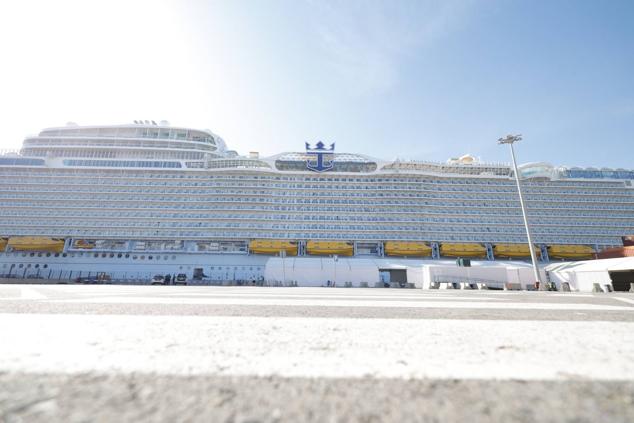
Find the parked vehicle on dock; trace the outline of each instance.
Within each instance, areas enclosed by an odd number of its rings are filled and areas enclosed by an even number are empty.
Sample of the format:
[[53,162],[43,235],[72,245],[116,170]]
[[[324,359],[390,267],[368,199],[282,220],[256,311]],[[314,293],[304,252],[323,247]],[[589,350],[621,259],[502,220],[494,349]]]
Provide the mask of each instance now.
[[165,285],[165,278],[163,275],[157,274],[152,278],[151,285]]
[[109,274],[101,273],[94,276],[81,277],[77,277],[74,281],[75,283],[90,284],[102,284],[109,283],[111,282],[111,278]]

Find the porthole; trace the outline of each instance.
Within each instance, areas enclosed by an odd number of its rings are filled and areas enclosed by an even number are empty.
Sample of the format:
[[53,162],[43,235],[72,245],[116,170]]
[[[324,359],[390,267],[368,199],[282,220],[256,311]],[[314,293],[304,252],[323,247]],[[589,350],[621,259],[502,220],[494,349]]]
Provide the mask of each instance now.
[[99,257],[99,254],[98,253],[94,253],[94,257],[97,258]]
[[153,258],[154,257],[150,255],[149,257],[148,255],[148,260],[152,260]]
[[67,257],[67,253],[62,253],[62,257]]
[[42,253],[38,253],[37,255],[38,257],[42,257]]
[[118,253],[117,256],[117,258],[122,258],[122,254],[120,253]]
[[140,258],[141,260],[145,260],[145,255],[141,255]]
[[131,257],[134,259],[135,261],[138,257],[135,255]]
[[23,268],[24,265],[23,264],[19,264],[18,268],[19,266],[19,268]]
[[35,268],[39,268],[39,264],[35,264],[34,268],[35,266]]
[[102,258],[106,258],[107,256],[107,254],[106,253],[102,253]]
[[125,254],[125,258],[129,258],[130,256],[130,254]]
[[48,266],[49,265],[45,264],[44,263],[43,268],[48,268]]
[[59,257],[59,253],[55,253],[54,256],[55,257]]
[[29,264],[28,263],[27,268],[31,268],[31,266],[33,265]]
[[26,257],[26,253],[22,253],[22,257]]
[[35,253],[30,253],[29,255],[30,257],[34,257],[35,255]]
[[110,253],[109,256],[111,258],[113,258],[114,257],[114,253]]

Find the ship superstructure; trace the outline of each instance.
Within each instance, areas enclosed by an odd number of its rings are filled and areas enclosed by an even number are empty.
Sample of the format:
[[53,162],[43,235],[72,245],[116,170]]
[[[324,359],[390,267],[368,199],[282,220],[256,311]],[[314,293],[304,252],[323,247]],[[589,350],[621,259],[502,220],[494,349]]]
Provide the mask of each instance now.
[[[34,274],[48,276],[63,272],[106,272],[145,277],[157,272],[223,279],[261,279],[268,256],[430,257],[479,257],[491,260],[528,257],[528,250],[513,173],[509,164],[484,163],[468,155],[441,163],[417,161],[386,161],[359,154],[337,153],[328,143],[321,151],[313,146],[304,151],[261,157],[256,152],[241,156],[228,149],[224,141],[213,132],[170,126],[167,122],[137,121],[128,125],[102,126],[70,125],[42,130],[37,136],[27,137],[20,152],[0,154],[0,274]],[[634,233],[634,172],[630,170],[557,167],[544,162],[519,166],[532,232],[542,260],[590,258],[600,250],[621,245],[621,236]]]

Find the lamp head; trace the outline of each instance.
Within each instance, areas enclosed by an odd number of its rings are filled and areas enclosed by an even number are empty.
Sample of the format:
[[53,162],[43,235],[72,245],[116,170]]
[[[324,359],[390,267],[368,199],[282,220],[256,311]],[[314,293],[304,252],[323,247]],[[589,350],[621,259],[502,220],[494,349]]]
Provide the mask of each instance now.
[[513,135],[510,134],[506,136],[506,137],[498,139],[498,144],[511,144],[518,141],[522,140],[522,136],[521,134]]

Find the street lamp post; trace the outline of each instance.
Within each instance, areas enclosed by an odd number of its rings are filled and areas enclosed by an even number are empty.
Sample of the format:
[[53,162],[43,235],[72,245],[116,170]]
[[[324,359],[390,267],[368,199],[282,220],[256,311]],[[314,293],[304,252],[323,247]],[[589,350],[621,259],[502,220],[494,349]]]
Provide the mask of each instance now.
[[333,283],[332,286],[335,287],[336,287],[337,273],[337,267],[338,255],[334,254],[336,255],[333,255],[334,273]]
[[280,249],[280,256],[282,260],[283,274],[283,286],[286,286],[286,273],[285,264],[286,250],[282,249],[281,251]]
[[516,135],[507,135],[506,137],[497,139],[499,144],[508,144],[510,147],[514,171],[523,219],[525,227],[534,274],[536,284],[539,290],[548,290],[548,287],[544,284],[542,284],[537,263],[536,255],[531,237],[523,195],[521,190],[520,177],[517,166],[513,145],[513,143],[522,140],[521,134]]

